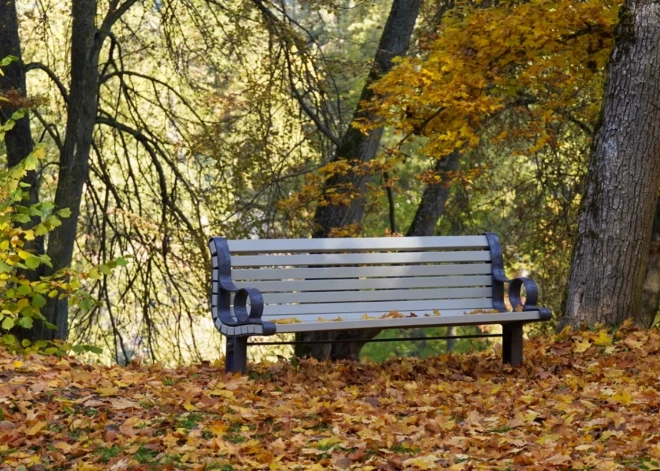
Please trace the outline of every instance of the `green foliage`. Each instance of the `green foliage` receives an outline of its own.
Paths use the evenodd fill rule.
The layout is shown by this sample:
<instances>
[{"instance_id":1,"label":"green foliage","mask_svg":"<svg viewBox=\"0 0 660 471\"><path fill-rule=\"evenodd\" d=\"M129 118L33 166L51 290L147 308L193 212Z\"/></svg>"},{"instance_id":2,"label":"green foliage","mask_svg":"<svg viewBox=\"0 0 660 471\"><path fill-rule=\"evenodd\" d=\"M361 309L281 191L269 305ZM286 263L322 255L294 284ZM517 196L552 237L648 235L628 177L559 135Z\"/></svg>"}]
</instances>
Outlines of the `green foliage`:
<instances>
[{"instance_id":1,"label":"green foliage","mask_svg":"<svg viewBox=\"0 0 660 471\"><path fill-rule=\"evenodd\" d=\"M363 347L359 357L380 363L392 358L415 357L423 359L447 353L447 342L442 340L424 340L416 341L406 340L406 337L431 337L448 335L448 327L437 327L435 328L411 329L392 329L384 330L375 338L380 339L402 339L401 341L381 342L375 342L369 343ZM457 353L466 353L485 350L492 344L486 339L470 339L457 339L452 352ZM461 326L456 328L456 335L474 335L479 333L476 326Z\"/></svg>"},{"instance_id":2,"label":"green foliage","mask_svg":"<svg viewBox=\"0 0 660 471\"><path fill-rule=\"evenodd\" d=\"M53 269L49 256L36 252L34 241L60 226L62 218L70 217L69 208L57 209L49 200L30 205L25 204L28 197L24 180L29 172L36 171L46 152L44 146L39 145L21 162L12 168L0 170L0 346L15 352L26 352L38 351L48 354L60 354L89 352L100 353L101 348L90 345L75 345L60 341L38 341L33 343L26 339L18 341L16 329L32 329L38 320L52 330L57 327L48 322L42 312L49 299L58 300L68 297L71 304L87 309L91 308L94 302L83 288L81 281L86 278L96 279L98 273L109 274L114 267L127 264L125 259L120 259L95 267L88 273L83 273L67 268L45 276L41 276L47 268ZM0 139L4 140L5 136L25 114L25 110L17 110L0 128ZM40 221L33 225L32 220Z\"/></svg>"}]
</instances>

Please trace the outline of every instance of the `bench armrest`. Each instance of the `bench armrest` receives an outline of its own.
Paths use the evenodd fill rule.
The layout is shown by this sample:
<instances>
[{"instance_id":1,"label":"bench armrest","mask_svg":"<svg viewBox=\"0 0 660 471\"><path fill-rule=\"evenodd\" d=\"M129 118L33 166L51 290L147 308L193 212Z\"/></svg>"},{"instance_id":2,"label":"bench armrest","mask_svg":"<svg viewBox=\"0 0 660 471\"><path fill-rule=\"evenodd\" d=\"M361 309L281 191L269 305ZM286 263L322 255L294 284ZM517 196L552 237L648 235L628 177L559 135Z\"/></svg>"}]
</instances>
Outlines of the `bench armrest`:
<instances>
[{"instance_id":1,"label":"bench armrest","mask_svg":"<svg viewBox=\"0 0 660 471\"><path fill-rule=\"evenodd\" d=\"M262 320L264 305L263 297L257 288L239 288L234 285L231 275L231 259L227 239L220 237L213 237L209 243L212 260L212 282L211 305L213 318L217 329L221 330L222 325L230 326L261 325L263 329L263 335L271 335L275 333L276 328L274 323ZM231 293L234 293L233 308L233 314L231 307ZM247 299L250 299L250 309L248 313Z\"/></svg>"},{"instance_id":2,"label":"bench armrest","mask_svg":"<svg viewBox=\"0 0 660 471\"><path fill-rule=\"evenodd\" d=\"M508 284L507 292L513 311L539 311L541 315L541 320L549 320L552 316L552 311L548 308L540 307L536 305L538 298L538 286L532 279L525 277L519 277L510 279L506 276L503 265L503 260L501 247L498 236L493 233L485 233L490 247L493 283L493 304L496 309L502 312L508 311L504 301L504 283ZM521 290L524 285L526 293L525 302L523 303L521 295Z\"/></svg>"}]
</instances>

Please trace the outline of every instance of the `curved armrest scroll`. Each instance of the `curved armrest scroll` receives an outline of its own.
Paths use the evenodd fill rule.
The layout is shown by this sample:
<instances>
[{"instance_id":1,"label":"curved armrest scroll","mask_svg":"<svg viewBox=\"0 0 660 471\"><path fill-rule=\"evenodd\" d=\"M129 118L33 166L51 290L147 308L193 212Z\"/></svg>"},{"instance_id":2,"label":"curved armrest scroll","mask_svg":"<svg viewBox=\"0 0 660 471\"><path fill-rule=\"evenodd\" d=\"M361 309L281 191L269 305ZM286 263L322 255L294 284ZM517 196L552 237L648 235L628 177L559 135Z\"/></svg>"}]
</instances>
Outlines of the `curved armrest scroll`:
<instances>
[{"instance_id":1,"label":"curved armrest scroll","mask_svg":"<svg viewBox=\"0 0 660 471\"><path fill-rule=\"evenodd\" d=\"M239 288L234 285L231 276L231 260L227 240L221 237L213 237L209 243L212 259L212 292L211 297L212 313L216 326L219 330L218 321L227 326L262 325L264 335L271 335L275 333L275 323L261 320L264 308L264 301L261 292L255 288ZM231 307L231 293L234 293L233 306L233 315ZM248 313L247 302L249 298L250 308Z\"/></svg>"},{"instance_id":2,"label":"curved armrest scroll","mask_svg":"<svg viewBox=\"0 0 660 471\"><path fill-rule=\"evenodd\" d=\"M541 316L541 320L548 320L552 317L552 313L550 309L537 306L538 296L538 286L532 279L525 277L519 277L511 279L505 276L501 247L497 235L492 233L485 233L490 247L493 283L493 304L495 308L503 312L508 310L504 302L504 283L508 284L507 292L513 311L533 311L538 310ZM526 292L525 302L523 304L521 292L523 286Z\"/></svg>"}]
</instances>

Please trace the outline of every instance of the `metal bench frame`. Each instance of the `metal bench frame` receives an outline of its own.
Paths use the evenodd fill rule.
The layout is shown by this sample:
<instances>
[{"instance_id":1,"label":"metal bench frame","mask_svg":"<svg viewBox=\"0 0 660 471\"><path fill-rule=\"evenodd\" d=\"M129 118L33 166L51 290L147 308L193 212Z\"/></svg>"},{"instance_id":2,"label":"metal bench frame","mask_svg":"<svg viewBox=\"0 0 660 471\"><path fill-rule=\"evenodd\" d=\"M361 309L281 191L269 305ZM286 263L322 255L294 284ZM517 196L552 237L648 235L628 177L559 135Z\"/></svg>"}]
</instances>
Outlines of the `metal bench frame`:
<instances>
[{"instance_id":1,"label":"metal bench frame","mask_svg":"<svg viewBox=\"0 0 660 471\"><path fill-rule=\"evenodd\" d=\"M491 267L491 289L492 309L499 313L443 317L418 317L402 323L402 319L378 319L359 322L323 322L305 321L302 326L276 324L264 318L264 311L270 308L264 304L264 298L257 288L237 287L232 279L232 264L230 242L244 247L239 253L286 253L286 250L248 250L251 241L230 241L221 237L213 237L209 243L212 259L212 278L211 309L215 327L227 338L225 370L229 372L246 373L248 338L252 336L267 336L282 332L311 331L336 331L375 328L406 328L457 325L478 325L498 323L502 325L502 361L517 367L523 360L523 325L529 322L546 321L553 317L550 309L536 306L539 292L536 283L528 277L508 278L505 274L501 247L497 234L484 233L487 244L483 249L489 251ZM332 248L330 252L362 253L369 250L368 246L361 247L360 250L342 249L342 241L355 246L355 239L325 239ZM285 294L278 297L285 300L283 306L305 307L305 304L290 304ZM288 239L286 246L291 246L290 242L303 244L310 239ZM509 285L506 292L513 310L508 309L505 302L505 284ZM424 248L403 246L400 248L424 252ZM385 260L376 262L381 267L391 267ZM450 237L433 237L437 244ZM432 238L419 237L420 246ZM523 301L520 290L524 287L527 294ZM279 241L260 241L277 246ZM358 239L362 241L381 241L381 239ZM264 266L272 266L268 261L264 256ZM287 259L280 257L280 265L285 264ZM316 249L298 251L318 253ZM384 258L389 253L380 253ZM373 250L383 250L376 246ZM252 262L251 267L259 266ZM346 290L355 293L354 289Z\"/></svg>"}]
</instances>

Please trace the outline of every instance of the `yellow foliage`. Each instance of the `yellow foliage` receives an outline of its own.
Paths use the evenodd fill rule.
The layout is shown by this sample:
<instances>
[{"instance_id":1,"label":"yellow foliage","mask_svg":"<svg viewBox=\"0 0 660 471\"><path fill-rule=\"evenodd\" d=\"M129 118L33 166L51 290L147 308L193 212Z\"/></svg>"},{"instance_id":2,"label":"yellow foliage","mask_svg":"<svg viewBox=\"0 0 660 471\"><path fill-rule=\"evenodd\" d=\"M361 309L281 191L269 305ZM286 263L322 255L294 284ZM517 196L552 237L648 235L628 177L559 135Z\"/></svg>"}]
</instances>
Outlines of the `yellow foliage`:
<instances>
[{"instance_id":1,"label":"yellow foliage","mask_svg":"<svg viewBox=\"0 0 660 471\"><path fill-rule=\"evenodd\" d=\"M429 155L438 158L457 150L465 150L479 143L481 128L487 119L504 110L516 110L525 118L522 127L499 135L496 140L521 139L529 141L528 152L535 152L554 139L552 125L566 120L591 124L596 119L602 94L603 70L613 44L613 30L621 1L607 2L592 0L583 2L539 0L525 2L504 1L492 7L462 5L451 10L437 30L437 39L431 43L426 56L401 59L393 70L373 86L378 98L367 106L375 108L380 116L404 135L414 134L428 137L424 150Z\"/></svg>"}]
</instances>

